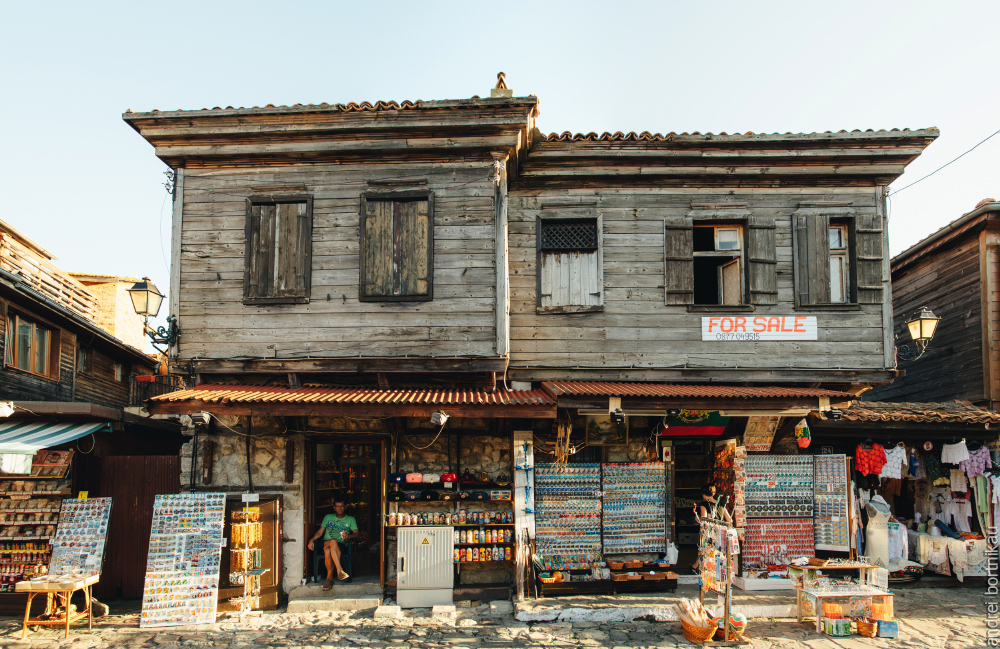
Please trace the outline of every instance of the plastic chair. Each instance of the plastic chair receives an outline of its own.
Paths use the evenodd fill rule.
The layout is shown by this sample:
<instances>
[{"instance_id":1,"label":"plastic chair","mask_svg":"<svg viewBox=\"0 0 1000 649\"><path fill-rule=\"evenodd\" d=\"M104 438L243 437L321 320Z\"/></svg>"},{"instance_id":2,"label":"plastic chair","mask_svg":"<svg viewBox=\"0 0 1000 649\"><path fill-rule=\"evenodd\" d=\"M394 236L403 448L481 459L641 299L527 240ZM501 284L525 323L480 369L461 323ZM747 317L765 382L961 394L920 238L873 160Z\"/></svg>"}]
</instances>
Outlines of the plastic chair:
<instances>
[{"instance_id":1,"label":"plastic chair","mask_svg":"<svg viewBox=\"0 0 1000 649\"><path fill-rule=\"evenodd\" d=\"M318 545L313 552L313 561L312 580L315 582L325 581L326 575L325 559L322 545ZM341 564L343 569L350 576L340 583L353 583L353 564L352 560L353 548L353 539L348 539L346 543L347 550L341 554Z\"/></svg>"}]
</instances>

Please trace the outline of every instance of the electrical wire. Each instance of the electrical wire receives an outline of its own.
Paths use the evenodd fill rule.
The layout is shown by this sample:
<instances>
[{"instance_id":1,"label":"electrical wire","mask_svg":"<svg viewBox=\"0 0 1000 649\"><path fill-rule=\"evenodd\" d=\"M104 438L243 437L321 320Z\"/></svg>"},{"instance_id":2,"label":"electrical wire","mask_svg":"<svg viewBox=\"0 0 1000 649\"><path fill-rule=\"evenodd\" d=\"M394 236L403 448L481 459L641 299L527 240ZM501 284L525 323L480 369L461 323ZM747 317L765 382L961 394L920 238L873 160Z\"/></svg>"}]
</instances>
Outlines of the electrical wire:
<instances>
[{"instance_id":1,"label":"electrical wire","mask_svg":"<svg viewBox=\"0 0 1000 649\"><path fill-rule=\"evenodd\" d=\"M416 450L424 450L432 446L436 443L442 432L447 422L443 422L439 430L434 438L427 446L419 447L413 444L404 434L403 437L404 441L405 441Z\"/></svg>"},{"instance_id":2,"label":"electrical wire","mask_svg":"<svg viewBox=\"0 0 1000 649\"><path fill-rule=\"evenodd\" d=\"M971 148L947 163L930 173L898 190L891 192L891 196L897 194L932 176L974 150L987 141L1000 133L999 129Z\"/></svg>"},{"instance_id":3,"label":"electrical wire","mask_svg":"<svg viewBox=\"0 0 1000 649\"><path fill-rule=\"evenodd\" d=\"M80 447L80 441L78 438L76 442L77 449L80 453L86 455L92 453L96 447L96 438L92 432L90 436L92 439L92 444L91 448L87 451L83 451Z\"/></svg>"}]
</instances>

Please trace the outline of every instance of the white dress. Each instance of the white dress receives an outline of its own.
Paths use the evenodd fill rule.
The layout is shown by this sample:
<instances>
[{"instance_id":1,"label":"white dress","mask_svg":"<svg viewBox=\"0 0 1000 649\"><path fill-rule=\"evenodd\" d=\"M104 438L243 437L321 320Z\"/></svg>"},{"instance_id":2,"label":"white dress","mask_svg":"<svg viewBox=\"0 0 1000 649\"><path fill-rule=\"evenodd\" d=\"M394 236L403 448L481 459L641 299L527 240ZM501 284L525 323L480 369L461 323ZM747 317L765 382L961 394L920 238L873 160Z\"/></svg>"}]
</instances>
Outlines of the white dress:
<instances>
[{"instance_id":1,"label":"white dress","mask_svg":"<svg viewBox=\"0 0 1000 649\"><path fill-rule=\"evenodd\" d=\"M888 520L890 516L890 507L886 504L873 500L866 507L869 519L866 529L865 555L874 564L884 568L888 566L890 559L888 528Z\"/></svg>"}]
</instances>

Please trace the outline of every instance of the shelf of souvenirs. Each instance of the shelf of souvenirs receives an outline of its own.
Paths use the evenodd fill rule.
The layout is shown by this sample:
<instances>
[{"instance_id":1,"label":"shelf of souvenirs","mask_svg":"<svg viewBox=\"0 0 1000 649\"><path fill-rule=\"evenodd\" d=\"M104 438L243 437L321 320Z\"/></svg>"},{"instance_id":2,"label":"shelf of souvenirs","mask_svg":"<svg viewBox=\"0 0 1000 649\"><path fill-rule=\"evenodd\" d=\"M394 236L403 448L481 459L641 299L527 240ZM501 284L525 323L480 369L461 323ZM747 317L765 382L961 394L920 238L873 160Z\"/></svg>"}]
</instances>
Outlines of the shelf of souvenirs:
<instances>
[{"instance_id":1,"label":"shelf of souvenirs","mask_svg":"<svg viewBox=\"0 0 1000 649\"><path fill-rule=\"evenodd\" d=\"M12 490L0 490L0 496L45 496L66 495L70 495L71 491L70 487L62 487L62 488L39 490L22 490L18 491Z\"/></svg>"},{"instance_id":2,"label":"shelf of souvenirs","mask_svg":"<svg viewBox=\"0 0 1000 649\"><path fill-rule=\"evenodd\" d=\"M70 467L75 451L70 450L66 451L43 451L35 455L30 474L12 474L0 472L0 482L6 479L17 480L32 480L41 479L64 478Z\"/></svg>"},{"instance_id":3,"label":"shelf of souvenirs","mask_svg":"<svg viewBox=\"0 0 1000 649\"><path fill-rule=\"evenodd\" d=\"M51 552L48 545L44 545L44 549L27 549L23 550L17 549L0 549L0 565L6 565L30 563L35 564L40 563L47 563Z\"/></svg>"},{"instance_id":4,"label":"shelf of souvenirs","mask_svg":"<svg viewBox=\"0 0 1000 649\"><path fill-rule=\"evenodd\" d=\"M2 506L6 503L11 503L30 502L28 501L0 501L0 519L7 514L38 514L53 513L57 514L61 511L59 507L43 509L37 508L26 508L24 509L12 507L8 508Z\"/></svg>"}]
</instances>

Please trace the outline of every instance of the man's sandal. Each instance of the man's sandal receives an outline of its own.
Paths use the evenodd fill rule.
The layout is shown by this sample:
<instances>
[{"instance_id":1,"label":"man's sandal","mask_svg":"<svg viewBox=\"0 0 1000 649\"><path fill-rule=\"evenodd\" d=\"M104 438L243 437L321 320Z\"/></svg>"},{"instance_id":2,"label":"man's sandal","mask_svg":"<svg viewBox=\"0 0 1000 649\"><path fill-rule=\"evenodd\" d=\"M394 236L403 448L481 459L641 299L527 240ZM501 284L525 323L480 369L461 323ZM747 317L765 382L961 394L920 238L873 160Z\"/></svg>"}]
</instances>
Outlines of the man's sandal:
<instances>
[{"instance_id":1,"label":"man's sandal","mask_svg":"<svg viewBox=\"0 0 1000 649\"><path fill-rule=\"evenodd\" d=\"M333 587L333 583L334 583L332 579L327 579L324 584L323 587L323 591L329 591Z\"/></svg>"},{"instance_id":2,"label":"man's sandal","mask_svg":"<svg viewBox=\"0 0 1000 649\"><path fill-rule=\"evenodd\" d=\"M340 571L338 575L338 579L341 580L345 580L349 578L349 574L344 571Z\"/></svg>"}]
</instances>

